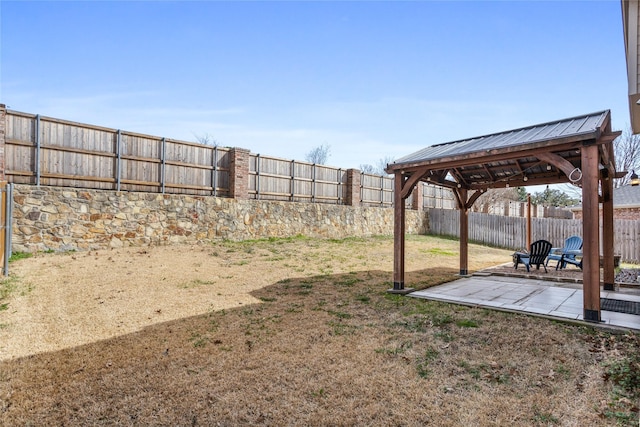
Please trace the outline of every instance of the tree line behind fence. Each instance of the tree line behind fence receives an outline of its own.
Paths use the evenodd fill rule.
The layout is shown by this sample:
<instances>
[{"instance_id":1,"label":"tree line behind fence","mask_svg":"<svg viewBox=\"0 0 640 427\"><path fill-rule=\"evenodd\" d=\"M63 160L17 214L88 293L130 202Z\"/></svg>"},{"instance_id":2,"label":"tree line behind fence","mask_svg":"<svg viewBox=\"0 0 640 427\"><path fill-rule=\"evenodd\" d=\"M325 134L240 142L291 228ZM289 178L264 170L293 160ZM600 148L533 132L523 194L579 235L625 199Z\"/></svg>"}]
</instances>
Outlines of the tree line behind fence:
<instances>
[{"instance_id":1,"label":"tree line behind fence","mask_svg":"<svg viewBox=\"0 0 640 427\"><path fill-rule=\"evenodd\" d=\"M506 217L481 213L469 212L469 240L475 242L487 245L516 250L526 248L526 218L516 217ZM562 247L565 240L572 235L582 236L582 221L551 218L532 218L531 222L532 242L541 239L550 241L554 247ZM622 261L636 263L640 262L640 221L614 219L614 255L620 255ZM429 209L429 234L459 237L459 230L460 212L456 210ZM600 233L600 242L602 245L602 227Z\"/></svg>"}]
</instances>

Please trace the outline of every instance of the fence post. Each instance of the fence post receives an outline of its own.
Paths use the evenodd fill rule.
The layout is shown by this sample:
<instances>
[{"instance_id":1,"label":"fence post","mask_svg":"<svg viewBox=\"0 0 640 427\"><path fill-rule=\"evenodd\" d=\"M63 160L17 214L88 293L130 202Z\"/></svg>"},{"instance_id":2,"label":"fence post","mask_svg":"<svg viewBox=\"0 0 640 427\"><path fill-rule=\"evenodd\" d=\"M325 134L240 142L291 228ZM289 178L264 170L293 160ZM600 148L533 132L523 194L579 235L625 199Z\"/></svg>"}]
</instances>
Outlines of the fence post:
<instances>
[{"instance_id":1,"label":"fence post","mask_svg":"<svg viewBox=\"0 0 640 427\"><path fill-rule=\"evenodd\" d=\"M230 160L229 165L230 197L238 199L249 199L249 164L250 150L239 148L232 148L229 152Z\"/></svg>"},{"instance_id":2,"label":"fence post","mask_svg":"<svg viewBox=\"0 0 640 427\"><path fill-rule=\"evenodd\" d=\"M35 174L35 180L36 186L40 186L41 169L40 168L41 143L40 136L40 116L38 113L35 118L34 138L35 148L34 158Z\"/></svg>"},{"instance_id":3,"label":"fence post","mask_svg":"<svg viewBox=\"0 0 640 427\"><path fill-rule=\"evenodd\" d=\"M160 166L160 181L161 193L164 194L165 192L165 188L166 166L166 139L164 136L161 141L160 160L161 161Z\"/></svg>"},{"instance_id":4,"label":"fence post","mask_svg":"<svg viewBox=\"0 0 640 427\"><path fill-rule=\"evenodd\" d=\"M290 172L291 177L290 186L290 201L294 201L295 199L295 160L291 160L290 163Z\"/></svg>"},{"instance_id":5,"label":"fence post","mask_svg":"<svg viewBox=\"0 0 640 427\"><path fill-rule=\"evenodd\" d=\"M214 197L217 196L217 192L218 170L218 147L214 145L213 149L212 158L213 156L212 162L213 164L211 181L212 183L212 194Z\"/></svg>"},{"instance_id":6,"label":"fence post","mask_svg":"<svg viewBox=\"0 0 640 427\"><path fill-rule=\"evenodd\" d=\"M360 206L360 196L361 178L361 174L360 170L356 169L349 169L346 172L347 174L346 193L344 198L345 202L344 201L345 205L352 206Z\"/></svg>"},{"instance_id":7,"label":"fence post","mask_svg":"<svg viewBox=\"0 0 640 427\"><path fill-rule=\"evenodd\" d=\"M116 191L120 192L121 188L121 166L122 168L121 156L122 134L119 128L116 133L116 159L115 157L116 165Z\"/></svg>"},{"instance_id":8,"label":"fence post","mask_svg":"<svg viewBox=\"0 0 640 427\"><path fill-rule=\"evenodd\" d=\"M311 202L314 203L316 198L316 168L315 163L312 167L312 175L311 194Z\"/></svg>"},{"instance_id":9,"label":"fence post","mask_svg":"<svg viewBox=\"0 0 640 427\"><path fill-rule=\"evenodd\" d=\"M12 228L13 210L13 184L11 183L6 184L4 191L2 205L4 220L3 241L2 239L3 251L3 274L8 277L9 274L9 260L12 254L12 234L13 226Z\"/></svg>"},{"instance_id":10,"label":"fence post","mask_svg":"<svg viewBox=\"0 0 640 427\"><path fill-rule=\"evenodd\" d=\"M420 181L414 188L412 192L412 204L411 209L420 211L423 207L423 185Z\"/></svg>"},{"instance_id":11,"label":"fence post","mask_svg":"<svg viewBox=\"0 0 640 427\"><path fill-rule=\"evenodd\" d=\"M5 147L6 125L6 104L0 104L0 181L5 181Z\"/></svg>"}]
</instances>

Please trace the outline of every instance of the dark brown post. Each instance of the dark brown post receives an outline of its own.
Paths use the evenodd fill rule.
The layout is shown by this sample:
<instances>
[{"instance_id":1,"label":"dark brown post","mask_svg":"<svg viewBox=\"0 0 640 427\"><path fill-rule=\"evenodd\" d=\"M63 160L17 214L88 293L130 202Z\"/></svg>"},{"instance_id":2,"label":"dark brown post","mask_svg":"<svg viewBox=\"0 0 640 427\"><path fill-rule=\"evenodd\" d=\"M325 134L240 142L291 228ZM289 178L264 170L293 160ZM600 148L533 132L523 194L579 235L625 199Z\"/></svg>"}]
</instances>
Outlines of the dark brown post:
<instances>
[{"instance_id":1,"label":"dark brown post","mask_svg":"<svg viewBox=\"0 0 640 427\"><path fill-rule=\"evenodd\" d=\"M346 191L345 200L345 204L349 206L360 206L361 204L360 192L361 182L361 171L357 169L348 169L346 172L347 176Z\"/></svg>"},{"instance_id":2,"label":"dark brown post","mask_svg":"<svg viewBox=\"0 0 640 427\"><path fill-rule=\"evenodd\" d=\"M602 230L603 258L603 268L604 290L615 291L614 250L613 217L613 200L612 196L613 190L613 181L611 177L607 177L606 179L601 181L601 185L603 198L602 221L603 226Z\"/></svg>"},{"instance_id":3,"label":"dark brown post","mask_svg":"<svg viewBox=\"0 0 640 427\"><path fill-rule=\"evenodd\" d=\"M460 213L460 242L459 240L460 248L460 269L459 273L462 277L468 274L468 210L466 206L466 203L468 199L468 193L466 189L459 189L458 192L461 204L459 207Z\"/></svg>"},{"instance_id":4,"label":"dark brown post","mask_svg":"<svg viewBox=\"0 0 640 427\"><path fill-rule=\"evenodd\" d=\"M599 255L599 216L598 187L599 177L598 146L595 144L585 145L581 149L582 187L583 237L584 241L583 252L583 304L584 320L596 322L600 322L600 294Z\"/></svg>"},{"instance_id":5,"label":"dark brown post","mask_svg":"<svg viewBox=\"0 0 640 427\"><path fill-rule=\"evenodd\" d=\"M532 215L531 196L530 194L527 194L527 213L526 226L527 230L526 231L526 246L527 250L529 250L532 242L532 224L531 219Z\"/></svg>"},{"instance_id":6,"label":"dark brown post","mask_svg":"<svg viewBox=\"0 0 640 427\"><path fill-rule=\"evenodd\" d=\"M249 163L250 151L242 148L232 148L229 152L230 160L229 165L230 197L238 199L249 199Z\"/></svg>"},{"instance_id":7,"label":"dark brown post","mask_svg":"<svg viewBox=\"0 0 640 427\"><path fill-rule=\"evenodd\" d=\"M389 292L400 293L405 293L404 287L405 259L405 205L402 197L403 179L403 173L396 170L394 180L394 262L393 289Z\"/></svg>"},{"instance_id":8,"label":"dark brown post","mask_svg":"<svg viewBox=\"0 0 640 427\"><path fill-rule=\"evenodd\" d=\"M419 182L414 188L412 192L412 204L411 209L420 211L423 210L423 184Z\"/></svg>"},{"instance_id":9,"label":"dark brown post","mask_svg":"<svg viewBox=\"0 0 640 427\"><path fill-rule=\"evenodd\" d=\"M5 172L5 148L6 126L6 104L0 104L0 181L6 181Z\"/></svg>"}]
</instances>

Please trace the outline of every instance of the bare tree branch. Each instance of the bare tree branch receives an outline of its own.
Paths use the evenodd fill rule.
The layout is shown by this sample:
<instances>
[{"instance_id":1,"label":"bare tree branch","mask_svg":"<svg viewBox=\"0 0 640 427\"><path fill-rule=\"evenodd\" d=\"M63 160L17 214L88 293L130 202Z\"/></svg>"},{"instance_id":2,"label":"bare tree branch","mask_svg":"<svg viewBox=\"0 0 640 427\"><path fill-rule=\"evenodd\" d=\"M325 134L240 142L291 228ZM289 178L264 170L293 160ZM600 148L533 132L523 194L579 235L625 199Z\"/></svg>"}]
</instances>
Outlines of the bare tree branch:
<instances>
[{"instance_id":1,"label":"bare tree branch","mask_svg":"<svg viewBox=\"0 0 640 427\"><path fill-rule=\"evenodd\" d=\"M318 146L307 152L305 156L305 160L311 163L323 165L326 163L330 154L330 145L326 144L321 144L323 145Z\"/></svg>"},{"instance_id":2,"label":"bare tree branch","mask_svg":"<svg viewBox=\"0 0 640 427\"><path fill-rule=\"evenodd\" d=\"M202 135L194 134L195 138L198 143L215 147L218 147L219 145L218 141L211 135L208 133L206 133Z\"/></svg>"},{"instance_id":3,"label":"bare tree branch","mask_svg":"<svg viewBox=\"0 0 640 427\"><path fill-rule=\"evenodd\" d=\"M629 184L630 180L631 171L635 170L636 173L640 172L640 135L634 135L631 130L630 126L627 126L620 136L613 141L616 164L616 169L619 171L627 171L628 173L625 177L614 180L614 187L618 188Z\"/></svg>"},{"instance_id":4,"label":"bare tree branch","mask_svg":"<svg viewBox=\"0 0 640 427\"><path fill-rule=\"evenodd\" d=\"M372 174L382 175L386 175L385 170L388 164L393 162L394 158L391 156L386 156L379 159L376 165L366 164L360 164L359 168L362 172Z\"/></svg>"}]
</instances>

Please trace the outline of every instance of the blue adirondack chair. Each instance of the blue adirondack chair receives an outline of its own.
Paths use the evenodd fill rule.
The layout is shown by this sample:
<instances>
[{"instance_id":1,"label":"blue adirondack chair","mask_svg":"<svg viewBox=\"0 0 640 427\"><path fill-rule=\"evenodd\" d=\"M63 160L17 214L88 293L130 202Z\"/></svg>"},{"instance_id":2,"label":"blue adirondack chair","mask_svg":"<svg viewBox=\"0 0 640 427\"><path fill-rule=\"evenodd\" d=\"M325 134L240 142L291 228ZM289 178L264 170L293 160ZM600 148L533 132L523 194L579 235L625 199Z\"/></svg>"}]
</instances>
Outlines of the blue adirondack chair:
<instances>
[{"instance_id":1,"label":"blue adirondack chair","mask_svg":"<svg viewBox=\"0 0 640 427\"><path fill-rule=\"evenodd\" d=\"M539 240L532 243L529 253L517 252L513 254L514 268L516 269L521 262L525 266L528 273L530 270L530 266L534 264L539 271L540 265L544 267L545 272L547 272L545 261L552 247L551 243L545 240Z\"/></svg>"},{"instance_id":2,"label":"blue adirondack chair","mask_svg":"<svg viewBox=\"0 0 640 427\"><path fill-rule=\"evenodd\" d=\"M560 268L562 269L566 267L567 261L573 264L578 265L574 254L566 253L569 251L579 251L583 245L583 241L581 237L577 236L571 236L565 240L564 246L561 248L552 248L547 258L545 266L548 266L549 261L554 260L556 261L556 269ZM562 265L558 264L562 261Z\"/></svg>"}]
</instances>

